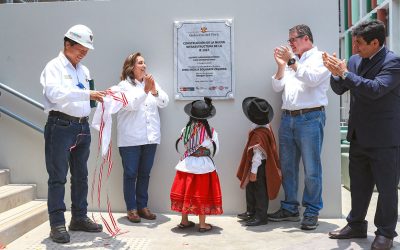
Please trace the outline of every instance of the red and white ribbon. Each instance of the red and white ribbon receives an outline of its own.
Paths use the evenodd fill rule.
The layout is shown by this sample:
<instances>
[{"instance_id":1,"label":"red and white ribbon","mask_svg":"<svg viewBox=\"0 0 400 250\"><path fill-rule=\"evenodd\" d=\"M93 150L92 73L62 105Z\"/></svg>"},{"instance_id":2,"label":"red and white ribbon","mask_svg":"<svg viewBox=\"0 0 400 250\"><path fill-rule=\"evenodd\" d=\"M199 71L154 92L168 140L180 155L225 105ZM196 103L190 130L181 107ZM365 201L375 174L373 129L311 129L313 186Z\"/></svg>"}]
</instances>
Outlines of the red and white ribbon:
<instances>
[{"instance_id":1,"label":"red and white ribbon","mask_svg":"<svg viewBox=\"0 0 400 250\"><path fill-rule=\"evenodd\" d=\"M99 131L98 155L98 159L100 158L101 163L98 170L98 166L96 163L96 168L94 172L91 190L91 197L92 205L94 200L96 181L97 179L97 205L100 215L102 221L107 230L111 235L112 238L122 232L112 214L111 205L108 193L108 189L106 190L107 206L108 217L111 223L108 222L101 212L101 198L103 183L103 172L105 167L107 166L107 172L105 181L106 183L106 187L108 187L108 182L112 169L113 164L112 159L112 144L111 139L112 117L111 115L117 112L128 104L127 98L123 92L118 91L118 87L114 87L106 90L106 95L103 99L103 103L100 103L97 108L92 121L92 127ZM94 221L96 221L93 215L92 216Z\"/></svg>"}]
</instances>

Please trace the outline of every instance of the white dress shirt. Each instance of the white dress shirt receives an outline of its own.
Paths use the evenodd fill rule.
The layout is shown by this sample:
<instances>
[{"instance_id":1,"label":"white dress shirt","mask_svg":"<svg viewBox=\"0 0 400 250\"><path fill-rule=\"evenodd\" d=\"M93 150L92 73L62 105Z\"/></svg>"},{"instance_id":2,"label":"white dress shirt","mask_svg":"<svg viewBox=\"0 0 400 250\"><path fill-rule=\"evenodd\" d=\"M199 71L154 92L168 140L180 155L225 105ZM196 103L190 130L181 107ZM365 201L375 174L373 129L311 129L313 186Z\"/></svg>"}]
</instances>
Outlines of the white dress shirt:
<instances>
[{"instance_id":1,"label":"white dress shirt","mask_svg":"<svg viewBox=\"0 0 400 250\"><path fill-rule=\"evenodd\" d=\"M216 147L215 156L218 152L219 148L218 133L214 130L212 137L212 141L207 137L202 143L201 146L206 148L210 150L211 156L203 156L197 157L193 156L189 156L178 162L175 168L176 170L189 173L196 174L203 174L215 171L216 169L213 160L209 157L213 156L213 150L214 150L212 142L214 140ZM185 128L181 131L183 132Z\"/></svg>"},{"instance_id":2,"label":"white dress shirt","mask_svg":"<svg viewBox=\"0 0 400 250\"><path fill-rule=\"evenodd\" d=\"M163 108L167 106L169 101L168 95L167 95L156 82L156 89L158 92L158 96L153 96L149 91L147 95L144 91L145 83L134 80L135 84L128 78L127 80L121 81L118 85L125 94L128 101L128 105L119 111L117 117L117 141L118 147L135 146L149 144L160 144L160 140L161 136L160 131L160 120L158 108Z\"/></svg>"},{"instance_id":3,"label":"white dress shirt","mask_svg":"<svg viewBox=\"0 0 400 250\"><path fill-rule=\"evenodd\" d=\"M62 112L75 117L84 117L89 115L91 110L90 105L90 93L88 80L90 79L89 70L79 62L75 68L65 56L63 52L60 52L58 56L50 61L43 70L40 77L40 82L43 86L44 104L44 108L46 113L52 110Z\"/></svg>"},{"instance_id":4,"label":"white dress shirt","mask_svg":"<svg viewBox=\"0 0 400 250\"><path fill-rule=\"evenodd\" d=\"M330 73L323 64L322 56L322 52L317 49L317 47L313 47L302 55L300 59L296 56L297 64L297 71L295 71L290 67L286 67L283 77L279 80L272 76L272 86L275 92L279 92L283 90L282 97L282 109L291 110L296 110L323 106L327 106L328 100L326 92L329 88L330 77Z\"/></svg>"}]
</instances>

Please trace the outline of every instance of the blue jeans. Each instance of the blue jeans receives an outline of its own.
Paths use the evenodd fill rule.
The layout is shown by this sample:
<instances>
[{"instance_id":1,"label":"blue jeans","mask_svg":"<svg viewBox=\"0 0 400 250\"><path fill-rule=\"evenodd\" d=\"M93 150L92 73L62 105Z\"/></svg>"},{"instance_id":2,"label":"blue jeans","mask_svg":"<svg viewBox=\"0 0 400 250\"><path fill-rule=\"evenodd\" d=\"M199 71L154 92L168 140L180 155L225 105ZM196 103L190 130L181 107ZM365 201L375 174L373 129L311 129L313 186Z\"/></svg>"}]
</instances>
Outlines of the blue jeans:
<instances>
[{"instance_id":1,"label":"blue jeans","mask_svg":"<svg viewBox=\"0 0 400 250\"><path fill-rule=\"evenodd\" d=\"M87 161L89 157L91 137L88 122L81 124L60 119L56 117L49 117L45 127L44 138L45 136L45 152L46 168L49 176L48 183L48 209L50 226L65 225L65 219L64 214L66 207L64 202L65 190L65 186L68 170L70 167L71 179L71 198L72 204L71 211L72 217L78 219L86 217L87 213L88 176Z\"/></svg>"},{"instance_id":2,"label":"blue jeans","mask_svg":"<svg viewBox=\"0 0 400 250\"><path fill-rule=\"evenodd\" d=\"M148 197L148 190L150 175L151 170L153 165L157 144L148 144L144 145L123 147L119 147L119 151L122 159L122 164L124 169L123 180L123 185L124 197L127 209L127 210L140 209L147 207Z\"/></svg>"},{"instance_id":3,"label":"blue jeans","mask_svg":"<svg viewBox=\"0 0 400 250\"><path fill-rule=\"evenodd\" d=\"M319 212L323 208L322 195L322 176L321 153L325 122L325 111L315 111L295 116L291 116L283 113L281 119L281 124L279 130L279 151L282 175L282 183L285 193L285 200L281 202L281 207L289 212L294 213L298 212L299 203L297 198L298 192L299 166L301 156L304 167L304 181L305 185L303 193L302 206L305 206L304 216L318 216Z\"/></svg>"}]
</instances>

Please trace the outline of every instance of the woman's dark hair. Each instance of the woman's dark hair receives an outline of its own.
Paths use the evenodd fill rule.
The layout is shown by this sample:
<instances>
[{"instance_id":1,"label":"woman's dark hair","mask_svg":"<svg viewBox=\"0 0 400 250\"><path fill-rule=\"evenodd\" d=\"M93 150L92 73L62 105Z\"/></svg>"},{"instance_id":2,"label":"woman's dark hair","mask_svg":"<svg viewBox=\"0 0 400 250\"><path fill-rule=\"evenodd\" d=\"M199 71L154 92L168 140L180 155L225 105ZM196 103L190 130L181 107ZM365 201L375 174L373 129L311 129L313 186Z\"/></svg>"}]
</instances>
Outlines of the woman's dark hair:
<instances>
[{"instance_id":1,"label":"woman's dark hair","mask_svg":"<svg viewBox=\"0 0 400 250\"><path fill-rule=\"evenodd\" d=\"M352 31L352 36L357 37L362 37L369 45L372 40L377 39L380 47L384 44L386 36L385 30L385 26L383 22L379 20L370 20L362 22L360 24L355 27Z\"/></svg>"},{"instance_id":2,"label":"woman's dark hair","mask_svg":"<svg viewBox=\"0 0 400 250\"><path fill-rule=\"evenodd\" d=\"M211 140L212 138L212 132L208 122L206 119L196 119L192 117L191 116L187 124L186 125L185 130L193 123L198 122L202 123L206 130L207 134ZM179 137L176 142L175 145L176 151L179 152L178 148L178 144L182 137ZM216 147L216 145L214 141L212 141L213 145L213 156L215 155Z\"/></svg>"},{"instance_id":3,"label":"woman's dark hair","mask_svg":"<svg viewBox=\"0 0 400 250\"><path fill-rule=\"evenodd\" d=\"M126 80L129 76L133 81L135 78L133 71L134 66L136 62L137 57L141 56L141 54L140 52L136 52L129 55L125 60L120 78L121 82L122 80Z\"/></svg>"}]
</instances>

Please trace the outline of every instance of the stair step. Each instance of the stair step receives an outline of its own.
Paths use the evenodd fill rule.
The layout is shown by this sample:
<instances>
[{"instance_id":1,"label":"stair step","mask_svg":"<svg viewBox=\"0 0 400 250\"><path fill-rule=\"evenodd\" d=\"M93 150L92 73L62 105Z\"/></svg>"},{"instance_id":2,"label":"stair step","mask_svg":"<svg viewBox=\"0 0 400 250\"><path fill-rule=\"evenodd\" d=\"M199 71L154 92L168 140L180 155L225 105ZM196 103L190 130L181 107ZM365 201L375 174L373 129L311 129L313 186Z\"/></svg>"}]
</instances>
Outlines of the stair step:
<instances>
[{"instance_id":1,"label":"stair step","mask_svg":"<svg viewBox=\"0 0 400 250\"><path fill-rule=\"evenodd\" d=\"M47 200L34 200L9 210L0 214L0 246L3 245L4 246L8 244L31 230L36 227L48 220L47 205Z\"/></svg>"},{"instance_id":2,"label":"stair step","mask_svg":"<svg viewBox=\"0 0 400 250\"><path fill-rule=\"evenodd\" d=\"M7 169L0 169L0 186L8 185L9 183L9 170Z\"/></svg>"},{"instance_id":3,"label":"stair step","mask_svg":"<svg viewBox=\"0 0 400 250\"><path fill-rule=\"evenodd\" d=\"M16 207L28 202L34 200L36 193L36 185L32 184L8 184L10 185L1 186L0 189L0 213Z\"/></svg>"}]
</instances>

